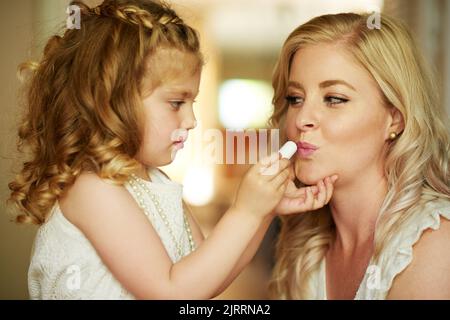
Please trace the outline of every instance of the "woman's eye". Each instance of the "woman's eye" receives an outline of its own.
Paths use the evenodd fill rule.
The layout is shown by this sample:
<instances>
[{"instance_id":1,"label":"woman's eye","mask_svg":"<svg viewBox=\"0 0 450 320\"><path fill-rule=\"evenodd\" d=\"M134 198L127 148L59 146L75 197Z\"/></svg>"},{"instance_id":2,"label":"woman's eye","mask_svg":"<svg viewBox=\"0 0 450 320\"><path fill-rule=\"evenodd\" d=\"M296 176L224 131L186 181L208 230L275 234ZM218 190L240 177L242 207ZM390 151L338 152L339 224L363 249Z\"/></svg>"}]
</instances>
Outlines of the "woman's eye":
<instances>
[{"instance_id":1,"label":"woman's eye","mask_svg":"<svg viewBox=\"0 0 450 320\"><path fill-rule=\"evenodd\" d=\"M169 101L169 103L173 108L178 109L183 105L184 101Z\"/></svg>"},{"instance_id":2,"label":"woman's eye","mask_svg":"<svg viewBox=\"0 0 450 320\"><path fill-rule=\"evenodd\" d=\"M341 104L345 103L349 101L348 99L332 96L328 96L324 98L324 101L329 105L334 105Z\"/></svg>"},{"instance_id":3,"label":"woman's eye","mask_svg":"<svg viewBox=\"0 0 450 320\"><path fill-rule=\"evenodd\" d=\"M296 106L303 103L303 98L298 96L289 96L289 95L285 97L285 98L287 102L290 106Z\"/></svg>"}]
</instances>

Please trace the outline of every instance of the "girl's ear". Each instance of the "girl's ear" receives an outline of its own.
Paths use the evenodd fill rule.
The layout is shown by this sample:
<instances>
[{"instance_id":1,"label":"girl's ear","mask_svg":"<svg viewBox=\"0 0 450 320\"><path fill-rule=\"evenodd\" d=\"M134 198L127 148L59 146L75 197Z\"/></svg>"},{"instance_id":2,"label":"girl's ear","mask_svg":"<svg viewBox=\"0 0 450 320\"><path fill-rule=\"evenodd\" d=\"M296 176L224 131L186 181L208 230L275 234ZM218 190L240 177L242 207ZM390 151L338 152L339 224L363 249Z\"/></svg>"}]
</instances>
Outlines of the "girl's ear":
<instances>
[{"instance_id":1,"label":"girl's ear","mask_svg":"<svg viewBox=\"0 0 450 320\"><path fill-rule=\"evenodd\" d=\"M395 132L398 136L404 129L404 119L402 114L397 108L392 106L389 111L390 113L390 124L388 128L387 137L393 132Z\"/></svg>"}]
</instances>

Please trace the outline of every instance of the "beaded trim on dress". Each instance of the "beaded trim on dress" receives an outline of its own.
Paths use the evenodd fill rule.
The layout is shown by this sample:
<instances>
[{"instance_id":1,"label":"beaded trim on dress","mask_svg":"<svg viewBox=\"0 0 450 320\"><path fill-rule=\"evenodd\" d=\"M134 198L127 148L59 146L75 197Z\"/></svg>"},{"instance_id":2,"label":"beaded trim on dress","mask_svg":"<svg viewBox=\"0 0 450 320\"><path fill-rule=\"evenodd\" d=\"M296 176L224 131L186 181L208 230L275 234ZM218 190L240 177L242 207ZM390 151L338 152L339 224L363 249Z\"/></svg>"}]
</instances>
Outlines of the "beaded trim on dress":
<instances>
[{"instance_id":1,"label":"beaded trim on dress","mask_svg":"<svg viewBox=\"0 0 450 320\"><path fill-rule=\"evenodd\" d=\"M167 252L173 263L175 263L183 257L191 252L189 237L185 227L184 214L182 200L183 186L170 180L158 169L149 169L148 173L152 181L148 181L143 179L138 178L151 192L158 196L160 207L164 209L166 215L172 228L168 229L163 218L159 214L149 194L145 193L143 188L139 186L138 189L134 189L130 181L124 185L138 203L143 200L146 208L149 208L150 214L147 216L158 234ZM179 243L182 250L181 256L178 252L176 243ZM139 192L143 193L143 196L138 194ZM175 237L176 242L172 238Z\"/></svg>"}]
</instances>

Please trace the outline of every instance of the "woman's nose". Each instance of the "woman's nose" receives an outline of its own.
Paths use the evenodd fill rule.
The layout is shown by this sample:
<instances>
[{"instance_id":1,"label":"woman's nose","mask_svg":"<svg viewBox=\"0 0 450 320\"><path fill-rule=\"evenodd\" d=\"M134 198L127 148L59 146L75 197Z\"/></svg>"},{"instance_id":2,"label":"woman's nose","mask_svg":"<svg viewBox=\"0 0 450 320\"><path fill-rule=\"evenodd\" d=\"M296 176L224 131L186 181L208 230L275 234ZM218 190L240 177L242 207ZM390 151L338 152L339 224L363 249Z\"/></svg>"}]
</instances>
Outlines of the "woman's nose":
<instances>
[{"instance_id":1,"label":"woman's nose","mask_svg":"<svg viewBox=\"0 0 450 320\"><path fill-rule=\"evenodd\" d=\"M307 131L312 130L316 128L318 124L318 121L316 113L314 109L313 110L314 106L310 105L306 105L306 102L300 109L297 114L296 117L296 125L299 130L303 131Z\"/></svg>"}]
</instances>

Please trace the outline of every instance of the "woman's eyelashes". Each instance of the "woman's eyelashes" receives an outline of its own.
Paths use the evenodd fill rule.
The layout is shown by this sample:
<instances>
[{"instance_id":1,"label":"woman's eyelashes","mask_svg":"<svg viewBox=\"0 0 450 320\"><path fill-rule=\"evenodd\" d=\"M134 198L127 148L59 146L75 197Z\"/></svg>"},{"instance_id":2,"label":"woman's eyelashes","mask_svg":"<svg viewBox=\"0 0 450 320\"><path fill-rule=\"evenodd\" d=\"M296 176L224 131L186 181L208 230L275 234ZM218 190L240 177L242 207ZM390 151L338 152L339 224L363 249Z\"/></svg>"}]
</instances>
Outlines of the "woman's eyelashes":
<instances>
[{"instance_id":1,"label":"woman's eyelashes","mask_svg":"<svg viewBox=\"0 0 450 320\"><path fill-rule=\"evenodd\" d=\"M303 103L303 98L300 96L289 95L285 97L286 100L290 107L291 106L297 106Z\"/></svg>"},{"instance_id":2,"label":"woman's eyelashes","mask_svg":"<svg viewBox=\"0 0 450 320\"><path fill-rule=\"evenodd\" d=\"M327 103L327 105L331 105L344 104L350 100L345 98L334 96L326 96L323 101Z\"/></svg>"},{"instance_id":3,"label":"woman's eyelashes","mask_svg":"<svg viewBox=\"0 0 450 320\"><path fill-rule=\"evenodd\" d=\"M323 100L324 103L329 106L334 106L339 104L343 104L348 103L349 99L336 96L325 96ZM289 106L296 107L301 106L304 102L304 98L300 96L290 95L289 95L285 97L285 98Z\"/></svg>"}]
</instances>

